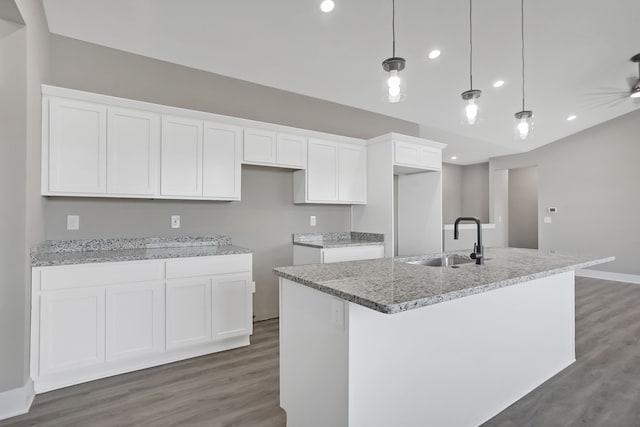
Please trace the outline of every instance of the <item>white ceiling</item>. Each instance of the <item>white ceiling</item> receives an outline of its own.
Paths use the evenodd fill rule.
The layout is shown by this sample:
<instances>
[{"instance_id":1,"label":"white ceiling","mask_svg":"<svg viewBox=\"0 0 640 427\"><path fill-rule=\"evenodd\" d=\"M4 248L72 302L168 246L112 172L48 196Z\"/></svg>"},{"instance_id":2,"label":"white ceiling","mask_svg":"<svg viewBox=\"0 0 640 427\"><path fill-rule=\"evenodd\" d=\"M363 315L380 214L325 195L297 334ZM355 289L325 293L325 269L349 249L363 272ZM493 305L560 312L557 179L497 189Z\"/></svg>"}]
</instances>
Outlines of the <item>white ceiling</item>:
<instances>
[{"instance_id":1,"label":"white ceiling","mask_svg":"<svg viewBox=\"0 0 640 427\"><path fill-rule=\"evenodd\" d=\"M516 0L486 0L474 2L474 89L481 89L482 122L472 127L461 124L462 101L459 94L469 88L468 0L396 0L396 25L397 55L406 58L407 100L395 105L382 102L382 60L391 56L391 0L336 0L335 10L328 15L319 11L320 0L43 0L51 32L86 41L391 116L420 124L421 136L448 143L445 160L456 154L461 165L478 162L494 156L527 151L639 108L639 101L624 97L639 70L628 58L640 52L638 33L640 18L640 0L525 0L526 83L526 107L535 113L535 132L532 140L516 141L512 136L513 114L521 109L520 46L520 2ZM427 52L438 47L443 53L437 60L428 60ZM501 89L494 89L491 84L499 77L507 82ZM579 117L570 123L565 118L572 113Z\"/></svg>"}]
</instances>

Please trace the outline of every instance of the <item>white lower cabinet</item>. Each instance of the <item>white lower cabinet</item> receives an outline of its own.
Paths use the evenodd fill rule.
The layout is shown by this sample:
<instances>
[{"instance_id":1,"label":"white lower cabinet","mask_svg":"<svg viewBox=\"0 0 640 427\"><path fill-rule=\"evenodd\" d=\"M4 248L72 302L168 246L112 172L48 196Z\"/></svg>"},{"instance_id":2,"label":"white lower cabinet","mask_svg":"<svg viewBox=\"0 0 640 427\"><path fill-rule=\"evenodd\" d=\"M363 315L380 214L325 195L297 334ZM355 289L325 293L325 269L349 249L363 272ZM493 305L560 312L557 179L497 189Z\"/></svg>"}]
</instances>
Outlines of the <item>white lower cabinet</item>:
<instances>
[{"instance_id":1,"label":"white lower cabinet","mask_svg":"<svg viewBox=\"0 0 640 427\"><path fill-rule=\"evenodd\" d=\"M160 282L146 282L148 283L126 284L106 288L106 360L109 361L135 357L164 351L165 328L164 323L164 284Z\"/></svg>"},{"instance_id":2,"label":"white lower cabinet","mask_svg":"<svg viewBox=\"0 0 640 427\"><path fill-rule=\"evenodd\" d=\"M252 254L238 254L206 257L90 264L32 268L31 374L36 392L43 392L87 381L188 358L248 345L252 329L253 302Z\"/></svg>"},{"instance_id":3,"label":"white lower cabinet","mask_svg":"<svg viewBox=\"0 0 640 427\"><path fill-rule=\"evenodd\" d=\"M181 279L167 281L166 285L167 341L167 348L169 349L207 342L211 341L211 278Z\"/></svg>"},{"instance_id":4,"label":"white lower cabinet","mask_svg":"<svg viewBox=\"0 0 640 427\"><path fill-rule=\"evenodd\" d=\"M222 339L250 334L252 333L252 319L253 313L247 309L251 306L250 302L252 298L252 286L251 277L246 274L233 274L229 275L224 275L214 276L212 280L212 330L213 340Z\"/></svg>"},{"instance_id":5,"label":"white lower cabinet","mask_svg":"<svg viewBox=\"0 0 640 427\"><path fill-rule=\"evenodd\" d=\"M40 353L39 373L44 375L73 370L93 365L104 364L105 356L105 289L100 288L53 291L40 296L40 322L41 326L39 338Z\"/></svg>"}]
</instances>

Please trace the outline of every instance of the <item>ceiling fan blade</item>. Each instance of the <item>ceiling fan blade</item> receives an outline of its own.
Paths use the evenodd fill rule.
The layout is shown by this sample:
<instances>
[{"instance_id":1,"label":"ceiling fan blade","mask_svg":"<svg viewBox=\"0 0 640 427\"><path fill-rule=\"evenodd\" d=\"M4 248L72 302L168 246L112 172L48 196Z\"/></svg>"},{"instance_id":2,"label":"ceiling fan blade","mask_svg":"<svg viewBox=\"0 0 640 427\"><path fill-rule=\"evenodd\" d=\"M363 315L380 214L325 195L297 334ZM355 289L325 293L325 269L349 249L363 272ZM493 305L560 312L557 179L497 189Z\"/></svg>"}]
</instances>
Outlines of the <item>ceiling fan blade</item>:
<instances>
[{"instance_id":1,"label":"ceiling fan blade","mask_svg":"<svg viewBox=\"0 0 640 427\"><path fill-rule=\"evenodd\" d=\"M609 108L613 108L623 103L628 101L629 97L627 95L627 97L616 99L608 103L607 103L606 107Z\"/></svg>"},{"instance_id":2,"label":"ceiling fan blade","mask_svg":"<svg viewBox=\"0 0 640 427\"><path fill-rule=\"evenodd\" d=\"M629 93L629 91L623 91L617 90L619 91L603 92L591 92L582 94L585 96L594 97L610 97L627 96Z\"/></svg>"},{"instance_id":3,"label":"ceiling fan blade","mask_svg":"<svg viewBox=\"0 0 640 427\"><path fill-rule=\"evenodd\" d=\"M589 109L596 109L604 107L610 108L620 103L625 101L629 98L627 93L622 95L618 95L613 98L609 97L608 98L592 99L587 99L583 100L584 108Z\"/></svg>"}]
</instances>

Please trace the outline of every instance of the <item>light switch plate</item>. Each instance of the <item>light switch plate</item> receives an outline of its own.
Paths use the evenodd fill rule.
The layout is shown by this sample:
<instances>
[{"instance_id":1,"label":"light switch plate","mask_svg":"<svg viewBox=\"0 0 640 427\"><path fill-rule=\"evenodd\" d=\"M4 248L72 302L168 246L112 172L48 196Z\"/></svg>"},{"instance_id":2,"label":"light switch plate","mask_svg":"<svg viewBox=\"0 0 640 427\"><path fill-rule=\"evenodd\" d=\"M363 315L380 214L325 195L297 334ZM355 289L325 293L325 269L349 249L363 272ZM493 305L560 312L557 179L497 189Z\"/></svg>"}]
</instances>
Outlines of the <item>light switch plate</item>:
<instances>
[{"instance_id":1,"label":"light switch plate","mask_svg":"<svg viewBox=\"0 0 640 427\"><path fill-rule=\"evenodd\" d=\"M310 226L315 227L317 225L316 216L310 216Z\"/></svg>"},{"instance_id":2,"label":"light switch plate","mask_svg":"<svg viewBox=\"0 0 640 427\"><path fill-rule=\"evenodd\" d=\"M172 215L171 218L171 228L178 229L176 228L180 228L180 216L178 215Z\"/></svg>"},{"instance_id":3,"label":"light switch plate","mask_svg":"<svg viewBox=\"0 0 640 427\"><path fill-rule=\"evenodd\" d=\"M67 230L79 230L79 215L67 215Z\"/></svg>"}]
</instances>

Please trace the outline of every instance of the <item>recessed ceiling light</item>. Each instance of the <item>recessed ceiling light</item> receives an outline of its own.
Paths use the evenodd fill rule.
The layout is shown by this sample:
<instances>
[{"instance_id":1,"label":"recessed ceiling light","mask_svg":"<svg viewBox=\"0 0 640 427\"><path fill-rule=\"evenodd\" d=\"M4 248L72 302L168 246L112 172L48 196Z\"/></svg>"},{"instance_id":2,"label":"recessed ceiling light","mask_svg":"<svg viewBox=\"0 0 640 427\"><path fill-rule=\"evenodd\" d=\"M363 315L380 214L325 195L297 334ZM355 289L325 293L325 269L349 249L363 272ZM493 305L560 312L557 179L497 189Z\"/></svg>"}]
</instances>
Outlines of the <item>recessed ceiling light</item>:
<instances>
[{"instance_id":1,"label":"recessed ceiling light","mask_svg":"<svg viewBox=\"0 0 640 427\"><path fill-rule=\"evenodd\" d=\"M439 57L441 53L441 51L437 49L435 49L428 53L429 60L430 59L435 59Z\"/></svg>"},{"instance_id":2,"label":"recessed ceiling light","mask_svg":"<svg viewBox=\"0 0 640 427\"><path fill-rule=\"evenodd\" d=\"M335 5L334 1L332 0L323 0L321 3L320 7L321 11L326 13L330 12L334 9Z\"/></svg>"},{"instance_id":3,"label":"recessed ceiling light","mask_svg":"<svg viewBox=\"0 0 640 427\"><path fill-rule=\"evenodd\" d=\"M452 160L456 160L457 158L457 156L451 156L450 159Z\"/></svg>"},{"instance_id":4,"label":"recessed ceiling light","mask_svg":"<svg viewBox=\"0 0 640 427\"><path fill-rule=\"evenodd\" d=\"M494 88L498 88L504 85L505 82L502 80L498 80L494 82L493 85Z\"/></svg>"},{"instance_id":5,"label":"recessed ceiling light","mask_svg":"<svg viewBox=\"0 0 640 427\"><path fill-rule=\"evenodd\" d=\"M575 115L569 115L567 118L568 121L572 121L576 119L578 117Z\"/></svg>"}]
</instances>

